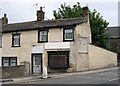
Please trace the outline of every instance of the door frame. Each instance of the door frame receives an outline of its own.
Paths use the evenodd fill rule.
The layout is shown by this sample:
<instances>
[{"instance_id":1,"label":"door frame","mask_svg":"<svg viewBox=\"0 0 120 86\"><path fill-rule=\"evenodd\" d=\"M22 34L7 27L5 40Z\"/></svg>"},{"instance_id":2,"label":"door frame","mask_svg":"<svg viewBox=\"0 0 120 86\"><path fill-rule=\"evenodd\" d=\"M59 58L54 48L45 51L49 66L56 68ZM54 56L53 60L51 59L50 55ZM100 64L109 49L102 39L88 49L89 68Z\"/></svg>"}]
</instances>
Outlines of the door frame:
<instances>
[{"instance_id":1,"label":"door frame","mask_svg":"<svg viewBox=\"0 0 120 86\"><path fill-rule=\"evenodd\" d=\"M43 71L42 66L43 62L42 64L43 60L42 62L42 53L32 53L31 56L31 63L32 75L33 73L33 56L36 55L41 55L41 75Z\"/></svg>"}]
</instances>

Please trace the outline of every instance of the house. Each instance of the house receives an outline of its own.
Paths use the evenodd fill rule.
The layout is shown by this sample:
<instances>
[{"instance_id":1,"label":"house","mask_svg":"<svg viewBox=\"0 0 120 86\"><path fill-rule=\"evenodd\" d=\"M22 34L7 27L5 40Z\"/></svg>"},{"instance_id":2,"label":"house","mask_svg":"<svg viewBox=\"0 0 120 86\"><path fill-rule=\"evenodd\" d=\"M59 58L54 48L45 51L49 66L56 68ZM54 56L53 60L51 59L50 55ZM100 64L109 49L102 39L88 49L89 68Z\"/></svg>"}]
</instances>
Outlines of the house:
<instances>
[{"instance_id":1,"label":"house","mask_svg":"<svg viewBox=\"0 0 120 86\"><path fill-rule=\"evenodd\" d=\"M118 61L120 58L120 30L119 26L112 26L114 27L109 27L108 26L107 31L110 35L109 40L109 50L117 53L118 55Z\"/></svg>"},{"instance_id":2,"label":"house","mask_svg":"<svg viewBox=\"0 0 120 86\"><path fill-rule=\"evenodd\" d=\"M95 46L91 44L91 31L89 21L88 13L88 9L89 8L85 7L83 9L84 15L83 17L55 20L44 20L44 13L40 7L40 9L37 13L37 21L24 22L20 23L8 24L8 20L5 14L3 18L2 35L2 47L1 66L3 67L10 66L14 66L23 64L27 64L27 68L30 73L42 73L44 67L47 67L48 72L67 72L84 71L94 69L109 67L115 66L117 65L117 61L116 57L117 57L116 53L111 52L101 48Z\"/></svg>"}]
</instances>

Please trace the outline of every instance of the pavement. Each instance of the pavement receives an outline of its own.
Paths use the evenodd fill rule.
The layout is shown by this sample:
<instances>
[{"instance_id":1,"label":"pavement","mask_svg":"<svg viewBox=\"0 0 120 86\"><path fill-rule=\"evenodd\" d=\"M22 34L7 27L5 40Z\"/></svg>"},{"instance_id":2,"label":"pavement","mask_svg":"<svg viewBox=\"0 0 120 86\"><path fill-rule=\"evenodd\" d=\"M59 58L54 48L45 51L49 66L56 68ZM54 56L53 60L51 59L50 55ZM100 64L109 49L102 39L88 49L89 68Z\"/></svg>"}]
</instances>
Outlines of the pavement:
<instances>
[{"instance_id":1,"label":"pavement","mask_svg":"<svg viewBox=\"0 0 120 86\"><path fill-rule=\"evenodd\" d=\"M117 67L111 67L113 68L108 68L95 70L85 71L81 72L67 73L54 73L48 74L48 78L43 78L42 74L32 75L34 74L27 76L25 76L17 78L4 79L0 79L0 83L5 84L18 82L27 81L25 82L29 81L34 80L40 79L38 80L48 79L55 78L59 78L72 75L79 74L85 74L96 73L100 72L114 70L119 68Z\"/></svg>"}]
</instances>

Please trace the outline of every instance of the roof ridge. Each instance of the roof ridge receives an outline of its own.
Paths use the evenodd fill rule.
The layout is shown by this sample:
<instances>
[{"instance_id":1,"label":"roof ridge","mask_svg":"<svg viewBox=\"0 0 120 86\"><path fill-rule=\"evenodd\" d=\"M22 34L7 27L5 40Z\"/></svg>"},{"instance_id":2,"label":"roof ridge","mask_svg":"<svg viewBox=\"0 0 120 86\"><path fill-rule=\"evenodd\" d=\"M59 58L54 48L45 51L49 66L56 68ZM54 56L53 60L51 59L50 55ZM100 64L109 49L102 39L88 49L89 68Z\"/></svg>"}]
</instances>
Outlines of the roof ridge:
<instances>
[{"instance_id":1,"label":"roof ridge","mask_svg":"<svg viewBox=\"0 0 120 86\"><path fill-rule=\"evenodd\" d=\"M83 17L77 17L73 18L69 18L63 19L59 19L47 20L39 21L35 20L37 21L33 21L21 22L6 24L8 25L19 24L27 23L38 22L47 22L48 20L48 22L52 21L50 22L55 21L63 21L68 20L81 19L86 19Z\"/></svg>"},{"instance_id":2,"label":"roof ridge","mask_svg":"<svg viewBox=\"0 0 120 86\"><path fill-rule=\"evenodd\" d=\"M8 24L3 26L3 32L18 31L27 30L31 30L40 28L44 28L57 27L66 26L70 25L74 25L84 23L88 21L87 18L83 17L77 17L75 18L61 19L50 20L36 21L23 22L19 23Z\"/></svg>"}]
</instances>

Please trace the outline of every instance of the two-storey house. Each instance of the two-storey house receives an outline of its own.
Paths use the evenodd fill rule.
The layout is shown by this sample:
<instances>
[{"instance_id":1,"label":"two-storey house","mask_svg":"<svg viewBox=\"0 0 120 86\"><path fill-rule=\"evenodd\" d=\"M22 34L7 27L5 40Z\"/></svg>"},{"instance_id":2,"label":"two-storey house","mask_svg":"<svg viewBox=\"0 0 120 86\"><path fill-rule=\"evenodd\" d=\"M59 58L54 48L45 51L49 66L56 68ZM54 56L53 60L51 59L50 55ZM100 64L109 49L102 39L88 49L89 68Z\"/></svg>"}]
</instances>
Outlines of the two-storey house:
<instances>
[{"instance_id":1,"label":"two-storey house","mask_svg":"<svg viewBox=\"0 0 120 86\"><path fill-rule=\"evenodd\" d=\"M83 11L84 15L83 17L67 19L49 20L44 20L44 11L43 13L42 8L38 11L37 12L37 21L23 22L21 23L7 24L8 21L5 14L3 20L4 20L2 28L2 51L1 64L3 67L7 66L11 66L20 65L24 63L28 63L28 67L27 67L31 74L32 73L42 73L43 69L43 67L47 67L49 73L50 72L61 72L59 71L66 72L83 71L91 69L103 68L101 67L104 67L99 65L105 63L105 61L101 60L101 62L96 61L95 58L92 62L92 59L97 57L97 54L100 53L101 56L101 51L103 50L99 49L100 52L99 52L91 54L89 53L94 52L95 52L97 48L92 49L95 46L89 45L91 42L91 31L89 21L88 12L88 8L84 6ZM114 67L116 64L116 57L115 59L116 54L110 54L108 57L112 58L112 62L111 60L107 61L106 62L110 62L107 64L112 64ZM101 63L98 65L94 65L98 63ZM114 58L110 57L114 55ZM96 58L98 59L100 59L101 58ZM91 49L91 52L89 50ZM89 65L92 64L91 66Z\"/></svg>"}]
</instances>

